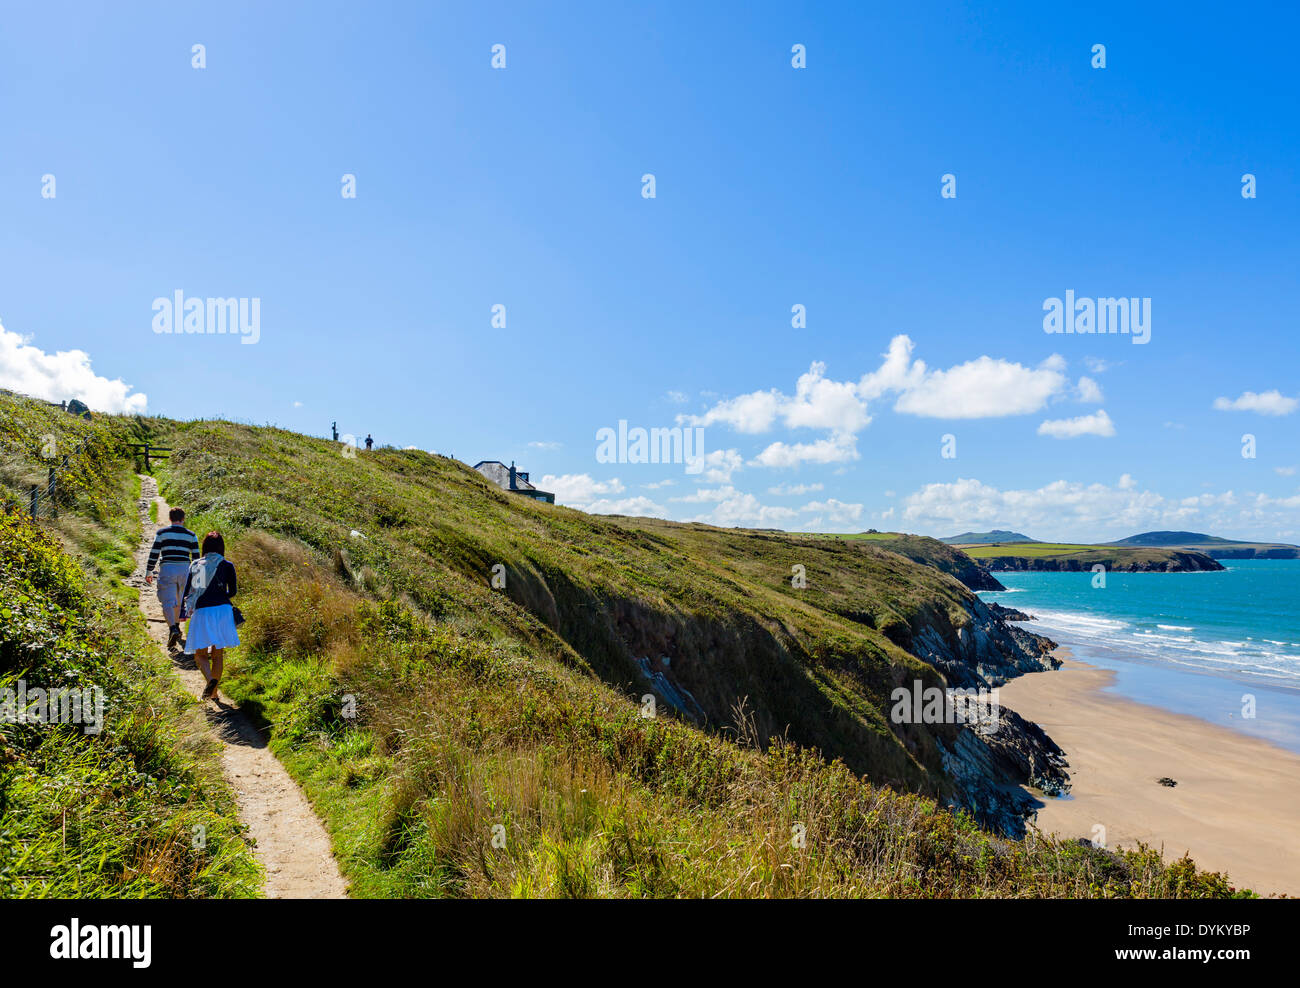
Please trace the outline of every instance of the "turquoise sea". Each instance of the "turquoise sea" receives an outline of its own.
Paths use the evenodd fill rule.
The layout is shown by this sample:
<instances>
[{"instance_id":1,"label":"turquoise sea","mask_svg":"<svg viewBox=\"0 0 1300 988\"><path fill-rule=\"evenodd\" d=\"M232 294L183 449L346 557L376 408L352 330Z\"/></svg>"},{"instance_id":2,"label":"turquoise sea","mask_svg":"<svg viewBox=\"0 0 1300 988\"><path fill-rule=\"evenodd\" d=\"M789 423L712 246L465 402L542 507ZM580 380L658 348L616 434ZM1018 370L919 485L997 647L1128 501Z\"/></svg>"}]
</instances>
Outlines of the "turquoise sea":
<instances>
[{"instance_id":1,"label":"turquoise sea","mask_svg":"<svg viewBox=\"0 0 1300 988\"><path fill-rule=\"evenodd\" d=\"M1300 752L1300 560L1222 560L1226 571L1209 573L1107 573L1105 588L1093 588L1093 573L1009 572L995 574L1007 591L982 593L980 597L1033 614L1038 619L1024 625L1068 647L1077 659L1118 673L1112 690L1130 699L1189 714L1265 738ZM1254 698L1255 716L1250 718L1246 695Z\"/></svg>"}]
</instances>

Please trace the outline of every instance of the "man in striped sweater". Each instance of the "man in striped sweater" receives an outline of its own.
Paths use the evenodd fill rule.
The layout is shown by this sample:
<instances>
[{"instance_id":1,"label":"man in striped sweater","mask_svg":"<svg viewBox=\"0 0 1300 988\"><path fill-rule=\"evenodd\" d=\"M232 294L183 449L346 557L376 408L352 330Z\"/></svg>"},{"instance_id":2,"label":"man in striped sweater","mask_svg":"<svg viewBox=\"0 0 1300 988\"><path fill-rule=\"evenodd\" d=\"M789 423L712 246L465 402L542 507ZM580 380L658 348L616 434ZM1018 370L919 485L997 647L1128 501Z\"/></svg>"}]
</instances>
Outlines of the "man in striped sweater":
<instances>
[{"instance_id":1,"label":"man in striped sweater","mask_svg":"<svg viewBox=\"0 0 1300 988\"><path fill-rule=\"evenodd\" d=\"M159 564L157 594L169 627L168 649L181 644L180 612L190 561L200 558L200 547L195 533L182 526L186 514L181 508L172 508L169 513L170 525L158 530L148 558L145 577L147 585L153 583L155 565Z\"/></svg>"}]
</instances>

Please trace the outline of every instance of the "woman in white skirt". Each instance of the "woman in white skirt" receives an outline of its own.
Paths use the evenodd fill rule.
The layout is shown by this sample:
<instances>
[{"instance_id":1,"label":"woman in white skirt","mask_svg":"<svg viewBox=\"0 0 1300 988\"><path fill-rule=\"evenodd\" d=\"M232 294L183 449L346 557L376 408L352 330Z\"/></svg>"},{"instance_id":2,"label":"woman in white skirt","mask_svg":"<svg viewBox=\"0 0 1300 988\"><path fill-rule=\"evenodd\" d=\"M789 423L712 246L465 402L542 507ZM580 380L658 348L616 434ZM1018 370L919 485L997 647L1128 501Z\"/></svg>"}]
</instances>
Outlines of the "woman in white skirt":
<instances>
[{"instance_id":1,"label":"woman in white skirt","mask_svg":"<svg viewBox=\"0 0 1300 988\"><path fill-rule=\"evenodd\" d=\"M196 665L208 681L202 696L206 699L215 696L223 672L224 650L239 645L232 600L237 588L235 567L224 558L224 540L220 533L212 531L203 538L201 558L191 563L184 593L184 612L190 616L185 646L187 651L194 654Z\"/></svg>"}]
</instances>

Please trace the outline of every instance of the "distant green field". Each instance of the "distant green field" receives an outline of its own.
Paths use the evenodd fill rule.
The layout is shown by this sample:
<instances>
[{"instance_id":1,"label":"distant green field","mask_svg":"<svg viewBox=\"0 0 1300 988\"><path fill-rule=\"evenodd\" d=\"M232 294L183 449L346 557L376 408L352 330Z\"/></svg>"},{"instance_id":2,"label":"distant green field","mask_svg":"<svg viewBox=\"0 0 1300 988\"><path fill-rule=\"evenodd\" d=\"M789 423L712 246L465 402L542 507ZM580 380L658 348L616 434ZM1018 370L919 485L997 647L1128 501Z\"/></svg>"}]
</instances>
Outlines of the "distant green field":
<instances>
[{"instance_id":1,"label":"distant green field","mask_svg":"<svg viewBox=\"0 0 1300 988\"><path fill-rule=\"evenodd\" d=\"M1039 560L1050 568L1080 569L1100 565L1112 570L1163 571L1178 571L1219 568L1206 556L1180 548L1160 547L1121 547L1101 545L1048 543L1005 543L954 547L971 557L983 561L994 571L1024 568L1015 564L1014 560L1034 560L1037 569Z\"/></svg>"},{"instance_id":2,"label":"distant green field","mask_svg":"<svg viewBox=\"0 0 1300 988\"><path fill-rule=\"evenodd\" d=\"M984 558L1010 556L1027 557L1035 558L1048 556L1071 555L1089 552L1103 551L1112 554L1116 552L1116 547L1106 547L1098 545L1074 544L1035 543L1013 543L966 545L954 546L973 558Z\"/></svg>"}]
</instances>

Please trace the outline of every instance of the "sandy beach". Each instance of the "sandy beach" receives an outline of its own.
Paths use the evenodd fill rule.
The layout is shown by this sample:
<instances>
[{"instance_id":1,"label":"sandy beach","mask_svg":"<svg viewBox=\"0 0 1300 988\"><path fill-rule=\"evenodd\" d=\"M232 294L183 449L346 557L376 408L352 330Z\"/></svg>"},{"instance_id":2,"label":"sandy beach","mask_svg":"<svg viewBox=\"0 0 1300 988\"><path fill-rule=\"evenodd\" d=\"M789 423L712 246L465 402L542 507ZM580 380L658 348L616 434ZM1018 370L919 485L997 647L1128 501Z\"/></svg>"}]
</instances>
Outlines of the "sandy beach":
<instances>
[{"instance_id":1,"label":"sandy beach","mask_svg":"<svg viewBox=\"0 0 1300 988\"><path fill-rule=\"evenodd\" d=\"M1261 894L1300 895L1300 756L1255 738L1188 716L1169 712L1102 692L1112 681L1114 673L1071 659L1066 649L1059 652L1065 663L1058 671L1027 674L999 688L999 702L1040 725L1066 752L1072 784L1070 799L1045 799L1036 821L1041 830L1068 837L1093 837L1095 825L1104 826L1107 847L1132 846L1139 840L1163 850L1168 860L1189 852L1201 868L1227 872L1237 887L1250 887ZM1170 789L1156 781L1166 776L1178 784Z\"/></svg>"}]
</instances>

